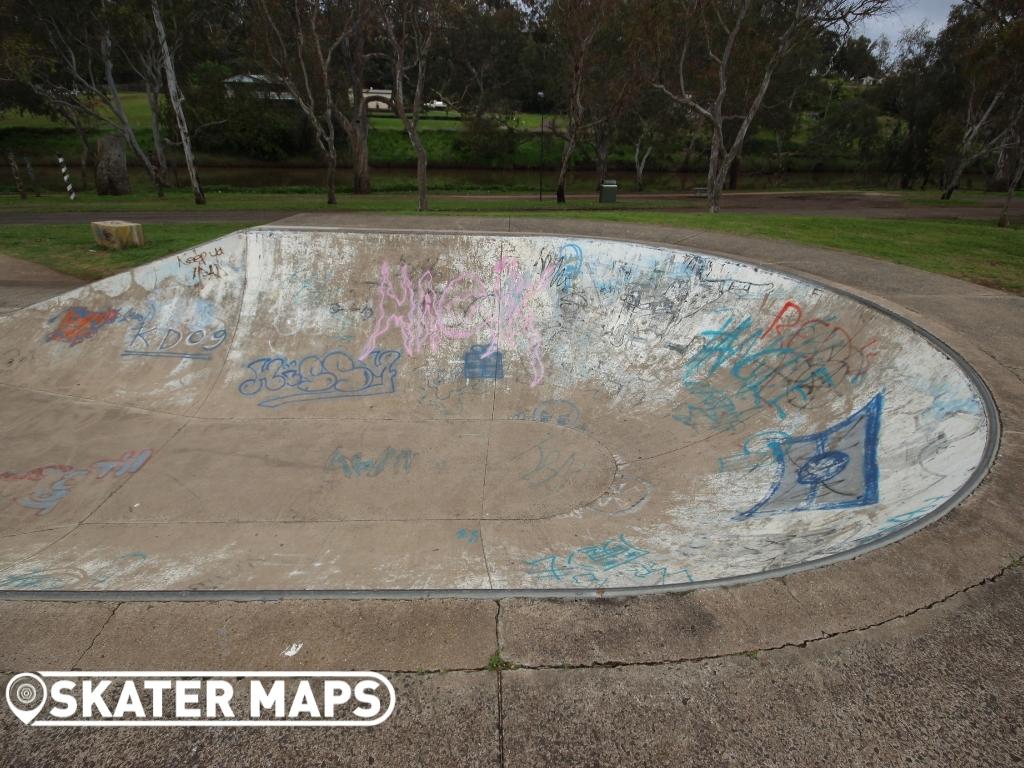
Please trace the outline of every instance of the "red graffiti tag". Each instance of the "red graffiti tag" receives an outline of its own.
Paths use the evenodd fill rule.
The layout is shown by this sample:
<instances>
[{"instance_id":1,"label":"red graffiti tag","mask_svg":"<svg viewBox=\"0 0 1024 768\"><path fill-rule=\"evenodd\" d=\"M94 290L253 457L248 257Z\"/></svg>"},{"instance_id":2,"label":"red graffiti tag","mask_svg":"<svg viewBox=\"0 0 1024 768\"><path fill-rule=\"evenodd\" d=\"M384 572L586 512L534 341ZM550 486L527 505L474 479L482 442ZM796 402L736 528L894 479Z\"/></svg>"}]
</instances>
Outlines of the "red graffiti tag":
<instances>
[{"instance_id":1,"label":"red graffiti tag","mask_svg":"<svg viewBox=\"0 0 1024 768\"><path fill-rule=\"evenodd\" d=\"M104 326L118 319L119 313L115 308L94 312L79 306L68 308L60 317L56 329L47 336L47 341L63 341L73 346L93 336Z\"/></svg>"}]
</instances>

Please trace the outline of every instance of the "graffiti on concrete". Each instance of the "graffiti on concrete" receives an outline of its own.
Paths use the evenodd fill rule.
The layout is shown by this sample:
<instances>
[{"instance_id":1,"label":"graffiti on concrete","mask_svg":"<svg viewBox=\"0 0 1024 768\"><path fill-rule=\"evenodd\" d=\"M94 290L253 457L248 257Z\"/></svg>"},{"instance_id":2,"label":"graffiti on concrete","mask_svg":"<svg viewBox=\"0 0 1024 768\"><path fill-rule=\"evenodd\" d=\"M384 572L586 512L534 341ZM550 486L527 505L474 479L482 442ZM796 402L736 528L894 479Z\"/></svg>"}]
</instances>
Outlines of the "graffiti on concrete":
<instances>
[{"instance_id":1,"label":"graffiti on concrete","mask_svg":"<svg viewBox=\"0 0 1024 768\"><path fill-rule=\"evenodd\" d=\"M94 588L102 585L114 578L129 575L145 563L147 559L146 554L141 552L131 552L108 561L90 564L89 571L79 568L47 569L33 568L0 575L0 589L19 590L50 590L81 589L87 585Z\"/></svg>"},{"instance_id":2,"label":"graffiti on concrete","mask_svg":"<svg viewBox=\"0 0 1024 768\"><path fill-rule=\"evenodd\" d=\"M356 360L343 350L336 350L320 355L313 354L296 361L282 356L264 357L252 361L245 365L251 375L238 386L239 393L247 397L264 396L258 405L271 408L307 400L369 396L394 393L396 385L396 365L402 353L394 350L375 350L367 356L371 359L366 363Z\"/></svg>"},{"instance_id":3,"label":"graffiti on concrete","mask_svg":"<svg viewBox=\"0 0 1024 768\"><path fill-rule=\"evenodd\" d=\"M411 470L415 453L410 449L398 450L388 447L376 458L363 458L361 452L348 455L342 452L341 448L336 449L328 460L326 470L336 470L340 469L346 478L359 477L376 477L390 469L392 475L405 474Z\"/></svg>"},{"instance_id":4,"label":"graffiti on concrete","mask_svg":"<svg viewBox=\"0 0 1024 768\"><path fill-rule=\"evenodd\" d=\"M823 431L803 437L792 437L769 441L768 445L776 465L776 478L768 495L750 509L738 515L735 519L743 519L758 515L803 510L827 510L863 507L879 502L877 450L884 398L883 393L878 393L860 410Z\"/></svg>"},{"instance_id":5,"label":"graffiti on concrete","mask_svg":"<svg viewBox=\"0 0 1024 768\"><path fill-rule=\"evenodd\" d=\"M151 303L144 312L131 308L111 308L95 311L77 305L50 319L57 327L45 337L47 341L58 341L73 346L93 337L102 329L114 323L133 323L132 328L121 355L127 357L169 357L185 359L208 360L212 357L211 353L226 341L228 333L224 325L213 322L208 324L156 322L155 318L158 308Z\"/></svg>"},{"instance_id":6,"label":"graffiti on concrete","mask_svg":"<svg viewBox=\"0 0 1024 768\"><path fill-rule=\"evenodd\" d=\"M540 256L534 264L534 268L542 274L551 274L549 284L564 293L572 293L574 289L574 283L583 270L584 261L582 248L577 243L567 243L560 246L557 251L550 247L542 248Z\"/></svg>"},{"instance_id":7,"label":"graffiti on concrete","mask_svg":"<svg viewBox=\"0 0 1024 768\"><path fill-rule=\"evenodd\" d=\"M528 576L549 586L561 586L569 588L604 588L614 579L614 586L654 586L678 583L689 583L695 581L688 567L678 568L662 563L648 551L631 543L623 533L616 538L609 539L597 544L576 548L565 554L551 554L525 561Z\"/></svg>"},{"instance_id":8,"label":"graffiti on concrete","mask_svg":"<svg viewBox=\"0 0 1024 768\"><path fill-rule=\"evenodd\" d=\"M147 328L143 323L139 323L130 338L121 356L158 357L169 357L185 359L207 360L212 359L212 352L222 345L228 337L228 331L222 327L212 330L181 325L177 327L154 325Z\"/></svg>"},{"instance_id":9,"label":"graffiti on concrete","mask_svg":"<svg viewBox=\"0 0 1024 768\"><path fill-rule=\"evenodd\" d=\"M393 328L401 332L405 353L412 357L426 350L437 351L445 340L478 339L484 343L487 357L501 349L521 348L527 359L534 386L543 380L542 337L536 326L535 302L547 287L556 266L550 264L538 277L525 274L515 260L501 257L489 274L462 272L443 285L435 286L433 274L427 269L413 282L407 263L399 266L397 286L389 262L382 262L375 312L375 325L359 357L364 361L388 330Z\"/></svg>"},{"instance_id":10,"label":"graffiti on concrete","mask_svg":"<svg viewBox=\"0 0 1024 768\"><path fill-rule=\"evenodd\" d=\"M503 356L499 350L483 345L474 345L467 350L464 356L464 363L463 374L465 379L488 379L495 380L504 378Z\"/></svg>"},{"instance_id":11,"label":"graffiti on concrete","mask_svg":"<svg viewBox=\"0 0 1024 768\"><path fill-rule=\"evenodd\" d=\"M971 376L913 328L843 294L737 261L633 243L534 236L427 235L282 231L249 234L194 250L31 310L24 334L16 327L0 359L16 439L31 445L33 425L13 401L74 408L75 399L36 394L48 385L116 407L169 408L202 418L288 415L287 432L311 436L316 476L301 476L290 493L301 501L346 485L349 506L369 499L378 522L395 525L403 504L383 510L382 499L420 500L442 539L429 547L461 551L458 567L398 573L384 562L359 583L367 588L499 587L588 588L659 585L747 575L828 557L886 540L933 519L987 461L989 405ZM21 528L52 527L73 511L92 506L126 480L142 501L170 480L141 455L115 458L130 441L109 454L47 454L0 476L0 498ZM92 557L74 536L49 552L74 553L70 559L19 557L19 567L0 570L0 582L20 588L96 581ZM296 575L350 587L339 549L318 573L296 566ZM213 516L225 492L188 482ZM315 436L329 411L342 418L329 442ZM96 355L83 378L67 373L84 355ZM296 405L307 400L386 396L372 400ZM420 484L428 475L448 483L426 495ZM260 519L261 492L252 480L248 491ZM488 537L482 537L480 499L487 503ZM494 418L532 423L497 428ZM209 367L230 352L227 371ZM139 573L156 582L155 561Z\"/></svg>"},{"instance_id":12,"label":"graffiti on concrete","mask_svg":"<svg viewBox=\"0 0 1024 768\"><path fill-rule=\"evenodd\" d=\"M479 529L472 529L460 528L456 533L457 538L464 541L469 544L477 544L480 540L480 533Z\"/></svg>"},{"instance_id":13,"label":"graffiti on concrete","mask_svg":"<svg viewBox=\"0 0 1024 768\"><path fill-rule=\"evenodd\" d=\"M109 476L120 478L127 474L134 474L148 461L152 454L150 448L139 451L127 451L120 458L112 460L100 460L87 467L79 468L69 465L46 465L22 472L13 472L9 471L0 473L0 481L28 481L36 483L36 487L30 495L18 498L17 503L23 507L35 510L41 515L52 511L57 504L71 493L75 482L91 476L98 481Z\"/></svg>"},{"instance_id":14,"label":"graffiti on concrete","mask_svg":"<svg viewBox=\"0 0 1024 768\"><path fill-rule=\"evenodd\" d=\"M585 468L581 465L577 464L575 452L559 447L553 443L552 438L547 437L531 449L536 452L535 464L531 468L520 475L520 479L525 480L530 487L535 488L541 487L552 490L567 484Z\"/></svg>"},{"instance_id":15,"label":"graffiti on concrete","mask_svg":"<svg viewBox=\"0 0 1024 768\"><path fill-rule=\"evenodd\" d=\"M118 320L120 312L115 308L110 308L103 310L93 311L81 306L72 306L59 315L50 318L49 323L57 322L54 330L46 336L46 341L56 341L63 342L73 347L84 341L93 337L104 327Z\"/></svg>"},{"instance_id":16,"label":"graffiti on concrete","mask_svg":"<svg viewBox=\"0 0 1024 768\"><path fill-rule=\"evenodd\" d=\"M462 416L466 414L468 405L479 399L482 394L491 392L484 379L468 379L463 375L463 371L457 368L444 368L427 365L414 370L410 378L414 383L419 383L418 403L435 411L443 417Z\"/></svg>"},{"instance_id":17,"label":"graffiti on concrete","mask_svg":"<svg viewBox=\"0 0 1024 768\"><path fill-rule=\"evenodd\" d=\"M199 283L208 278L222 278L228 270L218 260L224 253L223 248L217 247L210 251L195 252L189 256L177 255L178 264L188 271L193 282Z\"/></svg>"},{"instance_id":18,"label":"graffiti on concrete","mask_svg":"<svg viewBox=\"0 0 1024 768\"><path fill-rule=\"evenodd\" d=\"M569 428L582 430L586 429L581 422L580 409L573 400L553 399L542 401L530 411L520 411L513 414L512 419L532 421L542 423L550 423Z\"/></svg>"},{"instance_id":19,"label":"graffiti on concrete","mask_svg":"<svg viewBox=\"0 0 1024 768\"><path fill-rule=\"evenodd\" d=\"M789 413L806 408L816 395L846 382L857 384L868 370L876 353L873 348L878 342L873 338L859 344L833 317L804 319L802 310L796 302L788 300L765 329L758 328L751 316L740 319L730 316L719 327L701 332L703 344L685 363L681 377L683 387L692 399L674 415L674 419L694 428L706 427L731 431L741 424L749 413L767 407L781 420Z\"/></svg>"}]
</instances>

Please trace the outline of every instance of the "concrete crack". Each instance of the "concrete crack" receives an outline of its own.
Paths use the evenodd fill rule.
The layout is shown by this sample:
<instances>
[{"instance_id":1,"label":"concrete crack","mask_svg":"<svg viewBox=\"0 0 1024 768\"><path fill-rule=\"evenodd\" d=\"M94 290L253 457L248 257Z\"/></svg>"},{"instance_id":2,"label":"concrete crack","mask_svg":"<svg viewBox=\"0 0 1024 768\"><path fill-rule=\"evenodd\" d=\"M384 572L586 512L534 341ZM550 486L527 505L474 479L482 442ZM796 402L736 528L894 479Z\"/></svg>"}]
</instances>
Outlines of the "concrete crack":
<instances>
[{"instance_id":1,"label":"concrete crack","mask_svg":"<svg viewBox=\"0 0 1024 768\"><path fill-rule=\"evenodd\" d=\"M1024 557L1015 559L994 574L917 608L874 623L832 632L821 632L819 636L809 637L800 641L701 656L691 656L645 661L626 661L618 660L576 664L522 664L508 661L506 669L540 671L635 667L653 667L673 664L696 663L794 648L805 649L814 644L846 635L872 630L935 608L959 596L998 581L1008 573L1021 568L1024 561ZM488 671L492 667L484 666L475 668L420 670L414 671L421 674L437 674L449 672L475 672ZM496 617L496 639L498 643L498 658L501 652L500 637L500 601L496 601L499 607ZM499 678L499 716L501 707L501 668L497 670ZM388 670L395 674L412 673L407 670ZM499 738L501 722L499 717Z\"/></svg>"},{"instance_id":2,"label":"concrete crack","mask_svg":"<svg viewBox=\"0 0 1024 768\"><path fill-rule=\"evenodd\" d=\"M503 693L502 689L503 681L502 676L503 672L501 663L498 663L496 671L497 706L497 719L499 762L500 768L505 768L505 755L503 725ZM500 623L501 600L496 600L495 628L496 656L500 662L501 656Z\"/></svg>"},{"instance_id":3,"label":"concrete crack","mask_svg":"<svg viewBox=\"0 0 1024 768\"><path fill-rule=\"evenodd\" d=\"M694 663L709 661L738 656L748 656L753 653L770 652L793 648L805 649L811 645L834 638L875 629L935 608L959 596L998 581L1008 573L1021 567L1024 558L1016 558L995 574L946 595L925 605L871 624L832 632L822 632L819 636L807 638L798 642L788 642L773 646L752 648L726 653L692 657L683 657L650 661L610 661L571 665L528 665L514 664L515 669L544 670L606 668L641 666L657 666L669 664Z\"/></svg>"},{"instance_id":4,"label":"concrete crack","mask_svg":"<svg viewBox=\"0 0 1024 768\"><path fill-rule=\"evenodd\" d=\"M80 670L79 666L82 661L89 653L93 648L99 637L113 618L116 612L123 603L115 603L113 608L103 624L92 639L87 647L71 666L71 670Z\"/></svg>"}]
</instances>

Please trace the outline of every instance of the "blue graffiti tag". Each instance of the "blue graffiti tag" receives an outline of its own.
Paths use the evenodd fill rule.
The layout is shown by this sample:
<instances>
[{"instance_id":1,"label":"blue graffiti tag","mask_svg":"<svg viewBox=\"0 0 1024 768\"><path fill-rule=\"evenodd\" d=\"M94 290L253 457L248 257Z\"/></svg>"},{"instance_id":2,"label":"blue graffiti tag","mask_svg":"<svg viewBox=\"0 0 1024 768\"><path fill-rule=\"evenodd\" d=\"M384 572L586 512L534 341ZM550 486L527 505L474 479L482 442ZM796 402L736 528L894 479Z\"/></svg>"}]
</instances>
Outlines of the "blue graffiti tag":
<instances>
[{"instance_id":1,"label":"blue graffiti tag","mask_svg":"<svg viewBox=\"0 0 1024 768\"><path fill-rule=\"evenodd\" d=\"M341 469L346 477L375 477L381 474L390 467L393 474L408 473L411 469L415 453L411 450L407 449L399 451L388 446L377 458L363 458L360 451L349 456L342 453L340 448L336 449L326 464L326 470Z\"/></svg>"},{"instance_id":2,"label":"blue graffiti tag","mask_svg":"<svg viewBox=\"0 0 1024 768\"><path fill-rule=\"evenodd\" d=\"M604 588L614 576L633 585L650 586L695 581L687 568L673 569L658 562L647 550L637 547L621 533L617 538L609 539L598 544L580 547L571 551L566 555L550 555L527 561L528 574L540 580L548 580L573 588Z\"/></svg>"},{"instance_id":3,"label":"blue graffiti tag","mask_svg":"<svg viewBox=\"0 0 1024 768\"><path fill-rule=\"evenodd\" d=\"M464 540L470 544L475 544L479 542L480 538L480 534L479 529L472 529L460 528L456 535L460 539Z\"/></svg>"},{"instance_id":4,"label":"blue graffiti tag","mask_svg":"<svg viewBox=\"0 0 1024 768\"><path fill-rule=\"evenodd\" d=\"M486 345L474 345L469 348L464 356L464 378L469 379L490 379L495 380L504 378L503 357L501 352Z\"/></svg>"},{"instance_id":5,"label":"blue graffiti tag","mask_svg":"<svg viewBox=\"0 0 1024 768\"><path fill-rule=\"evenodd\" d=\"M565 427L582 430L586 429L581 423L581 416L579 408L574 401L568 400L555 399L542 401L530 411L520 411L513 414L512 419L533 421L543 423L552 423Z\"/></svg>"},{"instance_id":6,"label":"blue graffiti tag","mask_svg":"<svg viewBox=\"0 0 1024 768\"><path fill-rule=\"evenodd\" d=\"M733 518L739 520L762 514L793 511L843 509L867 506L879 502L877 450L884 396L879 392L860 410L825 430L805 437L792 437L769 441L768 446L776 463L776 478L767 496L750 509Z\"/></svg>"},{"instance_id":7,"label":"blue graffiti tag","mask_svg":"<svg viewBox=\"0 0 1024 768\"><path fill-rule=\"evenodd\" d=\"M703 346L683 365L681 385L694 398L673 418L696 429L703 423L715 429L734 430L751 411L767 406L782 420L793 410L806 408L817 391L835 388L844 381L854 384L861 382L874 354L874 339L857 347L852 336L836 323L834 317L817 317L803 320L803 312L795 302L788 300L767 330L757 326L751 316L740 319L729 316L718 328L702 331ZM720 371L727 376L722 383L711 381Z\"/></svg>"},{"instance_id":8,"label":"blue graffiti tag","mask_svg":"<svg viewBox=\"0 0 1024 768\"><path fill-rule=\"evenodd\" d=\"M358 361L344 351L335 350L322 355L309 355L299 360L293 360L280 356L257 358L246 365L252 375L238 386L238 390L243 396L252 397L264 392L274 395L259 401L261 407L274 407L304 400L370 396L394 393L396 384L396 364L402 354L395 350L375 350L369 354L366 363ZM284 390L286 394L273 394Z\"/></svg>"}]
</instances>

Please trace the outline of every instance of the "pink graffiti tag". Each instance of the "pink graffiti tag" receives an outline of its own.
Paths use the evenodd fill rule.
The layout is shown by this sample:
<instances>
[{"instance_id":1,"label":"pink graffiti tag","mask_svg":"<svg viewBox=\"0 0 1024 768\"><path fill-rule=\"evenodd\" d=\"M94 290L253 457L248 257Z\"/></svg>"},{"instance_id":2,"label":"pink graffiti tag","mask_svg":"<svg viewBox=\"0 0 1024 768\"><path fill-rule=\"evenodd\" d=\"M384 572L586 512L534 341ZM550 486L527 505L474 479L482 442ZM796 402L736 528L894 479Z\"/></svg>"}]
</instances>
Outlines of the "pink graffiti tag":
<instances>
[{"instance_id":1,"label":"pink graffiti tag","mask_svg":"<svg viewBox=\"0 0 1024 768\"><path fill-rule=\"evenodd\" d=\"M490 276L466 272L459 274L440 289L435 287L432 272L424 271L414 283L406 263L399 266L397 288L388 262L381 263L376 310L376 323L359 357L362 361L375 349L380 338L391 328L399 329L407 355L415 355L428 348L435 352L445 340L483 337L487 349L482 358L488 357L500 349L521 346L525 350L532 374L531 387L543 381L542 337L536 327L533 302L549 285L556 265L549 265L536 277L525 274L513 259L499 258Z\"/></svg>"}]
</instances>

